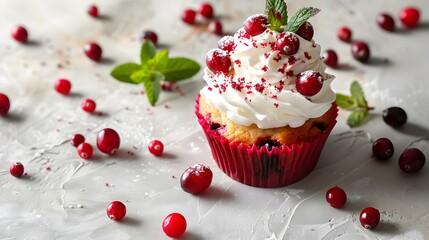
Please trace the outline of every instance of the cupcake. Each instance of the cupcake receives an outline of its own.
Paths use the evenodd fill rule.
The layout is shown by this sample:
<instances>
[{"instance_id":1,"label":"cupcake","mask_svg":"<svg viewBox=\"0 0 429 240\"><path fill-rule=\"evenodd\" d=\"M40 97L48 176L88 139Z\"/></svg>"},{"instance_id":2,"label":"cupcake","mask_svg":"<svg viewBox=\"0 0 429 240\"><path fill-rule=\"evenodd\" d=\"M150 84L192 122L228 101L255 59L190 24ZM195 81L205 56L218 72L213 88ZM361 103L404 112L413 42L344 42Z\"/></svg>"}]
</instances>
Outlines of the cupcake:
<instances>
[{"instance_id":1,"label":"cupcake","mask_svg":"<svg viewBox=\"0 0 429 240\"><path fill-rule=\"evenodd\" d=\"M210 146L214 160L222 171L235 180L248 185L258 187L279 187L289 185L306 177L315 167L327 139L336 122L337 110L335 95L330 86L335 76L326 73L320 47L313 39L313 27L307 20L319 11L313 8L303 8L288 20L285 8L267 8L266 15L260 14L249 17L241 28L232 36L223 37L218 43L218 48L209 51L206 56L206 65L204 79L207 84L201 91L196 101L196 114ZM297 19L297 15L306 17Z\"/></svg>"}]
</instances>

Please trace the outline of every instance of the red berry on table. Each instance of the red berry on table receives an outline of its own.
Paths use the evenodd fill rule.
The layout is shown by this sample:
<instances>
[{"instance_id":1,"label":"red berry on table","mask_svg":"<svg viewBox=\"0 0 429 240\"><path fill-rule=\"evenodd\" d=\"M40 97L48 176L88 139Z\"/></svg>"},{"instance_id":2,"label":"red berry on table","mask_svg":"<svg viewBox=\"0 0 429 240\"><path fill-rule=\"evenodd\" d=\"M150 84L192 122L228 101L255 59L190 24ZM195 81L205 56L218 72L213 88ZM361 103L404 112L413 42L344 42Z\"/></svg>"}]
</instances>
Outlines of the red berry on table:
<instances>
[{"instance_id":1,"label":"red berry on table","mask_svg":"<svg viewBox=\"0 0 429 240\"><path fill-rule=\"evenodd\" d=\"M397 128L405 124L407 120L407 115L405 111L402 108L398 107L390 107L382 111L382 116L385 123L394 128Z\"/></svg>"},{"instance_id":2,"label":"red berry on table","mask_svg":"<svg viewBox=\"0 0 429 240\"><path fill-rule=\"evenodd\" d=\"M178 213L171 213L163 220L162 227L163 230L166 235L171 238L178 238L182 236L185 232L187 227L187 222L185 218L182 214Z\"/></svg>"},{"instance_id":3,"label":"red berry on table","mask_svg":"<svg viewBox=\"0 0 429 240\"><path fill-rule=\"evenodd\" d=\"M306 22L302 24L298 30L297 29L296 34L310 42L314 35L314 29L311 23L307 21Z\"/></svg>"},{"instance_id":4,"label":"red berry on table","mask_svg":"<svg viewBox=\"0 0 429 240\"><path fill-rule=\"evenodd\" d=\"M161 156L163 154L164 146L162 142L158 140L154 140L149 143L148 148L149 152L156 156Z\"/></svg>"},{"instance_id":5,"label":"red berry on table","mask_svg":"<svg viewBox=\"0 0 429 240\"><path fill-rule=\"evenodd\" d=\"M70 141L71 143L74 147L78 147L79 145L85 141L85 137L83 135L79 134L74 134L76 135L73 135Z\"/></svg>"},{"instance_id":6,"label":"red berry on table","mask_svg":"<svg viewBox=\"0 0 429 240\"><path fill-rule=\"evenodd\" d=\"M370 51L368 45L364 42L360 41L352 44L352 54L355 59L363 63L368 62L368 61L370 57Z\"/></svg>"},{"instance_id":7,"label":"red berry on table","mask_svg":"<svg viewBox=\"0 0 429 240\"><path fill-rule=\"evenodd\" d=\"M244 23L244 28L246 32L252 36L254 36L258 35L262 33L267 29L267 25L269 24L267 17L265 15L257 14L258 15L254 15L247 18Z\"/></svg>"},{"instance_id":8,"label":"red berry on table","mask_svg":"<svg viewBox=\"0 0 429 240\"><path fill-rule=\"evenodd\" d=\"M371 229L377 226L380 220L380 214L379 210L372 207L368 207L368 208L363 209L361 213L360 214L360 221L362 226L367 229Z\"/></svg>"},{"instance_id":9,"label":"red berry on table","mask_svg":"<svg viewBox=\"0 0 429 240\"><path fill-rule=\"evenodd\" d=\"M110 128L107 128L100 131L97 136L97 146L100 151L107 154L112 155L118 151L120 144L120 138L118 133L114 130Z\"/></svg>"},{"instance_id":10,"label":"red berry on table","mask_svg":"<svg viewBox=\"0 0 429 240\"><path fill-rule=\"evenodd\" d=\"M346 42L351 42L352 36L352 30L351 32L350 28L346 27L340 27L342 28L338 29L337 34L338 37L341 41Z\"/></svg>"},{"instance_id":11,"label":"red berry on table","mask_svg":"<svg viewBox=\"0 0 429 240\"><path fill-rule=\"evenodd\" d=\"M387 138L379 138L373 143L372 148L373 155L378 159L381 160L385 160L389 158L393 155L394 151L394 147L392 142Z\"/></svg>"},{"instance_id":12,"label":"red berry on table","mask_svg":"<svg viewBox=\"0 0 429 240\"><path fill-rule=\"evenodd\" d=\"M191 9L187 9L183 11L182 14L181 18L183 22L184 22L191 25L195 24L196 14L197 13L193 10Z\"/></svg>"},{"instance_id":13,"label":"red berry on table","mask_svg":"<svg viewBox=\"0 0 429 240\"><path fill-rule=\"evenodd\" d=\"M217 35L221 35L223 34L222 23L220 21L216 20L211 20L208 26L208 30L213 33Z\"/></svg>"},{"instance_id":14,"label":"red berry on table","mask_svg":"<svg viewBox=\"0 0 429 240\"><path fill-rule=\"evenodd\" d=\"M214 14L214 11L212 6L210 5L212 4L207 3L203 3L199 6L198 13L201 15L206 18L212 18Z\"/></svg>"},{"instance_id":15,"label":"red berry on table","mask_svg":"<svg viewBox=\"0 0 429 240\"><path fill-rule=\"evenodd\" d=\"M294 34L290 32L286 32L281 34L280 34L277 39L275 45L276 45L276 49L280 51L280 53L287 55L292 55L298 52L300 46L300 42L299 38L294 35Z\"/></svg>"},{"instance_id":16,"label":"red berry on table","mask_svg":"<svg viewBox=\"0 0 429 240\"><path fill-rule=\"evenodd\" d=\"M77 148L78 154L80 157L87 160L91 158L93 153L93 148L89 143L84 142L80 144L79 144Z\"/></svg>"},{"instance_id":17,"label":"red berry on table","mask_svg":"<svg viewBox=\"0 0 429 240\"><path fill-rule=\"evenodd\" d=\"M93 113L95 111L96 107L96 102L94 100L90 99L86 98L88 99L84 99L81 105L82 109L85 111L89 113Z\"/></svg>"},{"instance_id":18,"label":"red berry on table","mask_svg":"<svg viewBox=\"0 0 429 240\"><path fill-rule=\"evenodd\" d=\"M91 5L88 9L87 11L89 15L95 18L97 18L99 14L98 11L98 7L95 5Z\"/></svg>"},{"instance_id":19,"label":"red berry on table","mask_svg":"<svg viewBox=\"0 0 429 240\"><path fill-rule=\"evenodd\" d=\"M0 93L0 116L6 115L8 112L10 108L10 101L7 95L6 95L2 93Z\"/></svg>"},{"instance_id":20,"label":"red berry on table","mask_svg":"<svg viewBox=\"0 0 429 240\"><path fill-rule=\"evenodd\" d=\"M309 70L298 74L296 84L296 88L298 92L304 96L309 97L316 95L322 88L323 84L323 79L322 75L318 72L311 70Z\"/></svg>"},{"instance_id":21,"label":"red berry on table","mask_svg":"<svg viewBox=\"0 0 429 240\"><path fill-rule=\"evenodd\" d=\"M328 66L334 68L336 68L338 64L338 58L337 53L333 50L329 49L324 52L322 58L323 56L323 62Z\"/></svg>"},{"instance_id":22,"label":"red berry on table","mask_svg":"<svg viewBox=\"0 0 429 240\"><path fill-rule=\"evenodd\" d=\"M345 204L347 200L347 197L345 191L341 188L337 186L335 186L327 191L326 195L326 199L329 204L334 208L342 208Z\"/></svg>"},{"instance_id":23,"label":"red berry on table","mask_svg":"<svg viewBox=\"0 0 429 240\"><path fill-rule=\"evenodd\" d=\"M394 20L390 15L385 13L382 13L377 16L376 20L379 26L383 29L387 31L393 32L395 29L395 25Z\"/></svg>"},{"instance_id":24,"label":"red berry on table","mask_svg":"<svg viewBox=\"0 0 429 240\"><path fill-rule=\"evenodd\" d=\"M84 46L84 51L87 57L96 62L100 61L101 59L102 54L102 50L100 46L96 43L92 42L87 44Z\"/></svg>"},{"instance_id":25,"label":"red berry on table","mask_svg":"<svg viewBox=\"0 0 429 240\"><path fill-rule=\"evenodd\" d=\"M182 175L180 180L181 184L181 188L186 192L193 194L199 194L203 192L208 189L211 184L213 176L213 174L210 168L201 164L197 164L197 165L192 166L185 170Z\"/></svg>"},{"instance_id":26,"label":"red berry on table","mask_svg":"<svg viewBox=\"0 0 429 240\"><path fill-rule=\"evenodd\" d=\"M17 162L13 163L10 167L10 171L11 175L13 175L15 177L21 177L23 175L24 171L24 167L21 162Z\"/></svg>"},{"instance_id":27,"label":"red berry on table","mask_svg":"<svg viewBox=\"0 0 429 240\"><path fill-rule=\"evenodd\" d=\"M400 156L398 162L399 166L404 172L409 173L414 173L418 172L423 168L425 164L426 158L423 152L420 150L416 148L410 148L405 150L404 150Z\"/></svg>"},{"instance_id":28,"label":"red berry on table","mask_svg":"<svg viewBox=\"0 0 429 240\"><path fill-rule=\"evenodd\" d=\"M126 207L122 202L118 201L112 201L108 206L106 210L107 216L112 220L118 221L122 220L125 216L126 214Z\"/></svg>"},{"instance_id":29,"label":"red berry on table","mask_svg":"<svg viewBox=\"0 0 429 240\"><path fill-rule=\"evenodd\" d=\"M21 43L26 43L28 40L28 33L25 27L21 26L16 26L12 28L11 32L11 36L17 41Z\"/></svg>"},{"instance_id":30,"label":"red berry on table","mask_svg":"<svg viewBox=\"0 0 429 240\"><path fill-rule=\"evenodd\" d=\"M420 14L419 10L417 8L411 7L407 7L400 12L400 20L405 27L409 28L413 28L417 26L419 22Z\"/></svg>"},{"instance_id":31,"label":"red berry on table","mask_svg":"<svg viewBox=\"0 0 429 240\"><path fill-rule=\"evenodd\" d=\"M143 41L148 40L153 41L151 42L155 45L157 45L158 37L156 33L152 31L144 31L143 34L142 38L141 38Z\"/></svg>"},{"instance_id":32,"label":"red berry on table","mask_svg":"<svg viewBox=\"0 0 429 240\"><path fill-rule=\"evenodd\" d=\"M228 53L234 50L235 48L234 38L231 36L223 36L218 42L218 48L227 52Z\"/></svg>"},{"instance_id":33,"label":"red berry on table","mask_svg":"<svg viewBox=\"0 0 429 240\"><path fill-rule=\"evenodd\" d=\"M55 83L55 90L59 93L63 95L68 95L70 93L71 87L71 82L67 79L57 79Z\"/></svg>"},{"instance_id":34,"label":"red berry on table","mask_svg":"<svg viewBox=\"0 0 429 240\"><path fill-rule=\"evenodd\" d=\"M227 52L219 49L212 49L207 53L206 58L206 64L209 69L214 73L217 74L215 73L221 72L227 75L231 67L231 60Z\"/></svg>"}]
</instances>

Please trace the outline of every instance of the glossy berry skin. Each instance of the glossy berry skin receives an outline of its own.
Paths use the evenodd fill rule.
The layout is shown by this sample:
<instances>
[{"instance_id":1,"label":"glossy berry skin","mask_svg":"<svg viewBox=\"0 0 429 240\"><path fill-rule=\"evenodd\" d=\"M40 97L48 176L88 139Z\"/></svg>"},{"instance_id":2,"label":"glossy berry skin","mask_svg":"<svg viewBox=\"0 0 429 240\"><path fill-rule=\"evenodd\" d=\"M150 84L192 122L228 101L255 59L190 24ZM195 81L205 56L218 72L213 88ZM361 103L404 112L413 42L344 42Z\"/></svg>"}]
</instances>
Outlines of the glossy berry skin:
<instances>
[{"instance_id":1,"label":"glossy berry skin","mask_svg":"<svg viewBox=\"0 0 429 240\"><path fill-rule=\"evenodd\" d=\"M146 40L153 41L151 42L155 45L157 45L158 37L156 33L152 31L144 31L142 38L140 38L144 41Z\"/></svg>"},{"instance_id":2,"label":"glossy berry skin","mask_svg":"<svg viewBox=\"0 0 429 240\"><path fill-rule=\"evenodd\" d=\"M2 93L0 93L0 116L3 116L7 114L10 108L10 101L8 97L8 96Z\"/></svg>"},{"instance_id":3,"label":"glossy berry skin","mask_svg":"<svg viewBox=\"0 0 429 240\"><path fill-rule=\"evenodd\" d=\"M368 207L368 208L363 209L361 213L360 214L360 221L362 226L367 229L371 229L377 226L380 220L380 214L379 210L372 207Z\"/></svg>"},{"instance_id":4,"label":"glossy berry skin","mask_svg":"<svg viewBox=\"0 0 429 240\"><path fill-rule=\"evenodd\" d=\"M57 79L55 83L55 90L59 93L63 95L68 95L70 93L71 87L71 82L67 79Z\"/></svg>"},{"instance_id":5,"label":"glossy berry skin","mask_svg":"<svg viewBox=\"0 0 429 240\"><path fill-rule=\"evenodd\" d=\"M387 31L393 32L395 29L395 25L394 20L390 15L385 13L382 13L378 15L376 19L377 23L379 26L381 28Z\"/></svg>"},{"instance_id":6,"label":"glossy berry skin","mask_svg":"<svg viewBox=\"0 0 429 240\"><path fill-rule=\"evenodd\" d=\"M341 27L343 28L338 29L337 34L338 37L341 41L349 43L350 41L351 43L352 35L352 30L351 32L350 28L346 27Z\"/></svg>"},{"instance_id":7,"label":"glossy berry skin","mask_svg":"<svg viewBox=\"0 0 429 240\"><path fill-rule=\"evenodd\" d=\"M96 62L97 62L101 60L102 52L102 48L96 43L92 42L87 44L84 46L84 51L87 57L92 60Z\"/></svg>"},{"instance_id":8,"label":"glossy berry skin","mask_svg":"<svg viewBox=\"0 0 429 240\"><path fill-rule=\"evenodd\" d=\"M370 50L367 44L367 43L360 41L352 44L352 54L355 59L363 63L369 62L368 61L370 57Z\"/></svg>"},{"instance_id":9,"label":"glossy berry skin","mask_svg":"<svg viewBox=\"0 0 429 240\"><path fill-rule=\"evenodd\" d=\"M196 14L197 13L193 10L191 9L187 9L183 11L182 14L181 18L183 22L184 22L191 25L195 24Z\"/></svg>"},{"instance_id":10,"label":"glossy berry skin","mask_svg":"<svg viewBox=\"0 0 429 240\"><path fill-rule=\"evenodd\" d=\"M223 30L222 23L220 21L216 20L211 20L208 26L208 30L213 33L217 35L221 35L223 34Z\"/></svg>"},{"instance_id":11,"label":"glossy berry skin","mask_svg":"<svg viewBox=\"0 0 429 240\"><path fill-rule=\"evenodd\" d=\"M97 136L97 146L100 151L107 154L111 155L115 154L118 150L120 145L120 137L118 133L114 130L110 128L107 128L100 131Z\"/></svg>"},{"instance_id":12,"label":"glossy berry skin","mask_svg":"<svg viewBox=\"0 0 429 240\"><path fill-rule=\"evenodd\" d=\"M335 186L327 191L326 195L326 199L329 204L334 208L342 208L345 204L347 200L347 197L345 191L341 188L337 186Z\"/></svg>"},{"instance_id":13,"label":"glossy berry skin","mask_svg":"<svg viewBox=\"0 0 429 240\"><path fill-rule=\"evenodd\" d=\"M338 58L337 53L333 50L329 49L324 52L322 58L323 56L323 62L328 66L332 68L336 68L338 65Z\"/></svg>"},{"instance_id":14,"label":"glossy berry skin","mask_svg":"<svg viewBox=\"0 0 429 240\"><path fill-rule=\"evenodd\" d=\"M405 111L402 108L398 107L390 107L382 111L382 116L385 123L394 128L397 128L405 124L407 120L407 115Z\"/></svg>"},{"instance_id":15,"label":"glossy berry skin","mask_svg":"<svg viewBox=\"0 0 429 240\"><path fill-rule=\"evenodd\" d=\"M214 14L214 11L212 5L208 3L203 3L199 6L198 11L198 13L204 17L207 18L212 18Z\"/></svg>"},{"instance_id":16,"label":"glossy berry skin","mask_svg":"<svg viewBox=\"0 0 429 240\"><path fill-rule=\"evenodd\" d=\"M218 48L227 52L228 53L229 53L235 49L235 47L234 38L231 36L223 36L218 42Z\"/></svg>"},{"instance_id":17,"label":"glossy berry skin","mask_svg":"<svg viewBox=\"0 0 429 240\"><path fill-rule=\"evenodd\" d=\"M89 143L84 142L80 144L79 144L77 148L78 154L80 157L87 160L91 158L93 153L93 148Z\"/></svg>"},{"instance_id":18,"label":"glossy berry skin","mask_svg":"<svg viewBox=\"0 0 429 240\"><path fill-rule=\"evenodd\" d=\"M231 67L231 60L227 52L224 51L219 49L212 49L207 53L206 58L206 64L209 69L214 73L217 74L215 73L221 72L227 75Z\"/></svg>"},{"instance_id":19,"label":"glossy berry skin","mask_svg":"<svg viewBox=\"0 0 429 240\"><path fill-rule=\"evenodd\" d=\"M197 164L197 165L192 166L185 170L182 175L180 180L181 184L181 188L186 192L193 194L199 194L207 190L211 184L213 176L213 174L210 168L201 164Z\"/></svg>"},{"instance_id":20,"label":"glossy berry skin","mask_svg":"<svg viewBox=\"0 0 429 240\"><path fill-rule=\"evenodd\" d=\"M158 140L154 140L149 143L148 148L149 152L156 156L161 156L163 154L164 146L162 142Z\"/></svg>"},{"instance_id":21,"label":"glossy berry skin","mask_svg":"<svg viewBox=\"0 0 429 240\"><path fill-rule=\"evenodd\" d=\"M94 100L90 99L84 99L81 105L82 108L85 112L92 113L95 111L96 107L96 102Z\"/></svg>"},{"instance_id":22,"label":"glossy berry skin","mask_svg":"<svg viewBox=\"0 0 429 240\"><path fill-rule=\"evenodd\" d=\"M372 148L373 155L378 159L381 160L385 160L390 158L394 153L394 147L392 142L387 138L379 138L373 143Z\"/></svg>"},{"instance_id":23,"label":"glossy berry skin","mask_svg":"<svg viewBox=\"0 0 429 240\"><path fill-rule=\"evenodd\" d=\"M413 7L409 7L404 9L400 12L400 20L405 27L410 28L414 28L418 25L420 17L420 13L418 9Z\"/></svg>"},{"instance_id":24,"label":"glossy berry skin","mask_svg":"<svg viewBox=\"0 0 429 240\"><path fill-rule=\"evenodd\" d=\"M74 147L78 147L81 143L85 142L85 137L83 135L79 134L74 134L76 135L73 135L70 141L71 143Z\"/></svg>"},{"instance_id":25,"label":"glossy berry skin","mask_svg":"<svg viewBox=\"0 0 429 240\"><path fill-rule=\"evenodd\" d=\"M299 38L294 35L294 34L290 32L286 32L279 35L275 43L276 49L280 51L280 53L287 55L292 55L298 52L300 46L300 42Z\"/></svg>"},{"instance_id":26,"label":"glossy berry skin","mask_svg":"<svg viewBox=\"0 0 429 240\"><path fill-rule=\"evenodd\" d=\"M187 227L187 222L185 218L182 214L178 213L171 213L163 220L162 227L163 230L166 235L171 238L178 238L182 236L185 232Z\"/></svg>"},{"instance_id":27,"label":"glossy berry skin","mask_svg":"<svg viewBox=\"0 0 429 240\"><path fill-rule=\"evenodd\" d=\"M307 21L306 22L302 24L298 30L297 29L296 34L310 42L314 35L314 29L311 23Z\"/></svg>"},{"instance_id":28,"label":"glossy berry skin","mask_svg":"<svg viewBox=\"0 0 429 240\"><path fill-rule=\"evenodd\" d=\"M12 176L17 177L21 177L24 173L24 167L21 162L17 162L13 163L10 167L10 172Z\"/></svg>"},{"instance_id":29,"label":"glossy berry skin","mask_svg":"<svg viewBox=\"0 0 429 240\"><path fill-rule=\"evenodd\" d=\"M425 164L426 158L423 152L420 150L416 148L411 148L404 150L400 156L398 162L400 169L407 173L413 174L418 172L423 168Z\"/></svg>"},{"instance_id":30,"label":"glossy berry skin","mask_svg":"<svg viewBox=\"0 0 429 240\"><path fill-rule=\"evenodd\" d=\"M308 70L299 74L297 77L296 86L297 91L302 95L308 97L314 96L315 95L322 89L323 83L323 78L320 73L317 72L312 70Z\"/></svg>"},{"instance_id":31,"label":"glossy berry skin","mask_svg":"<svg viewBox=\"0 0 429 240\"><path fill-rule=\"evenodd\" d=\"M26 43L28 40L28 33L25 27L21 26L16 26L12 28L11 32L11 36L17 41L21 43Z\"/></svg>"},{"instance_id":32,"label":"glossy berry skin","mask_svg":"<svg viewBox=\"0 0 429 240\"><path fill-rule=\"evenodd\" d=\"M95 5L91 5L88 9L87 11L89 15L95 18L97 18L99 16L98 7Z\"/></svg>"},{"instance_id":33,"label":"glossy berry skin","mask_svg":"<svg viewBox=\"0 0 429 240\"><path fill-rule=\"evenodd\" d=\"M269 24L267 17L263 15L257 14L259 15L254 15L247 18L244 23L244 28L247 33L252 36L256 36L262 33L267 29L267 25Z\"/></svg>"},{"instance_id":34,"label":"glossy berry skin","mask_svg":"<svg viewBox=\"0 0 429 240\"><path fill-rule=\"evenodd\" d=\"M118 201L114 201L110 203L106 209L107 216L112 220L119 221L123 219L125 217L126 213L126 207L122 202Z\"/></svg>"}]
</instances>

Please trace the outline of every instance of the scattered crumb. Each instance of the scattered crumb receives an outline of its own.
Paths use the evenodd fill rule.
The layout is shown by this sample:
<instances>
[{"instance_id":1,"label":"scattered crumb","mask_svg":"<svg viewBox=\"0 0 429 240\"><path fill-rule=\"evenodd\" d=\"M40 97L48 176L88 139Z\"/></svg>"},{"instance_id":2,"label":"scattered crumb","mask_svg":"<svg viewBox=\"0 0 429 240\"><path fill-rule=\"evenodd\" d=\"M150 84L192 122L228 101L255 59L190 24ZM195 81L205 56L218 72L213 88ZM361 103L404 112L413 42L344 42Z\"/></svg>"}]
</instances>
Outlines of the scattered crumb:
<instances>
[{"instance_id":1,"label":"scattered crumb","mask_svg":"<svg viewBox=\"0 0 429 240\"><path fill-rule=\"evenodd\" d=\"M107 183L106 181L105 186L108 187L109 185L108 181Z\"/></svg>"},{"instance_id":2,"label":"scattered crumb","mask_svg":"<svg viewBox=\"0 0 429 240\"><path fill-rule=\"evenodd\" d=\"M46 168L47 171L50 171L51 169L50 165L49 167L48 165Z\"/></svg>"},{"instance_id":3,"label":"scattered crumb","mask_svg":"<svg viewBox=\"0 0 429 240\"><path fill-rule=\"evenodd\" d=\"M164 107L165 109L169 109L171 107L169 105L165 104Z\"/></svg>"},{"instance_id":4,"label":"scattered crumb","mask_svg":"<svg viewBox=\"0 0 429 240\"><path fill-rule=\"evenodd\" d=\"M173 174L172 178L175 179L176 178Z\"/></svg>"},{"instance_id":5,"label":"scattered crumb","mask_svg":"<svg viewBox=\"0 0 429 240\"><path fill-rule=\"evenodd\" d=\"M57 66L57 68L61 69L61 68L65 67L60 63L58 63Z\"/></svg>"},{"instance_id":6,"label":"scattered crumb","mask_svg":"<svg viewBox=\"0 0 429 240\"><path fill-rule=\"evenodd\" d=\"M154 114L153 113L153 110L150 108L145 109L147 110L147 114L150 115Z\"/></svg>"}]
</instances>

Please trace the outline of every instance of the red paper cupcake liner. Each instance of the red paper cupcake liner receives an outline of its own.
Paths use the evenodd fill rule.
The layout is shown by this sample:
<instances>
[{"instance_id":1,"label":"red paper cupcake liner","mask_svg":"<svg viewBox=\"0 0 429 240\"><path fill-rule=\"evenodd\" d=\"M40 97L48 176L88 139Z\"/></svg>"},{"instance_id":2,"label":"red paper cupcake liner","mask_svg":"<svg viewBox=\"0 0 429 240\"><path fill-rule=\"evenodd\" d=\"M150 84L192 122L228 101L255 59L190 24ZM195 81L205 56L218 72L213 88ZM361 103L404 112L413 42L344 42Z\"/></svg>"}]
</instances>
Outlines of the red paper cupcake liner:
<instances>
[{"instance_id":1,"label":"red paper cupcake liner","mask_svg":"<svg viewBox=\"0 0 429 240\"><path fill-rule=\"evenodd\" d=\"M304 178L313 171L318 161L319 157L329 135L336 123L335 117L323 133L307 142L296 143L290 146L286 145L279 147L273 147L270 152L266 147L250 146L240 143L230 141L216 131L210 129L210 125L204 117L199 112L199 96L196 105L196 113L199 122L206 136L210 146L214 160L222 171L230 177L239 182L252 186L269 188L286 186L294 183ZM338 110L335 102L333 106L337 109L336 114Z\"/></svg>"}]
</instances>

